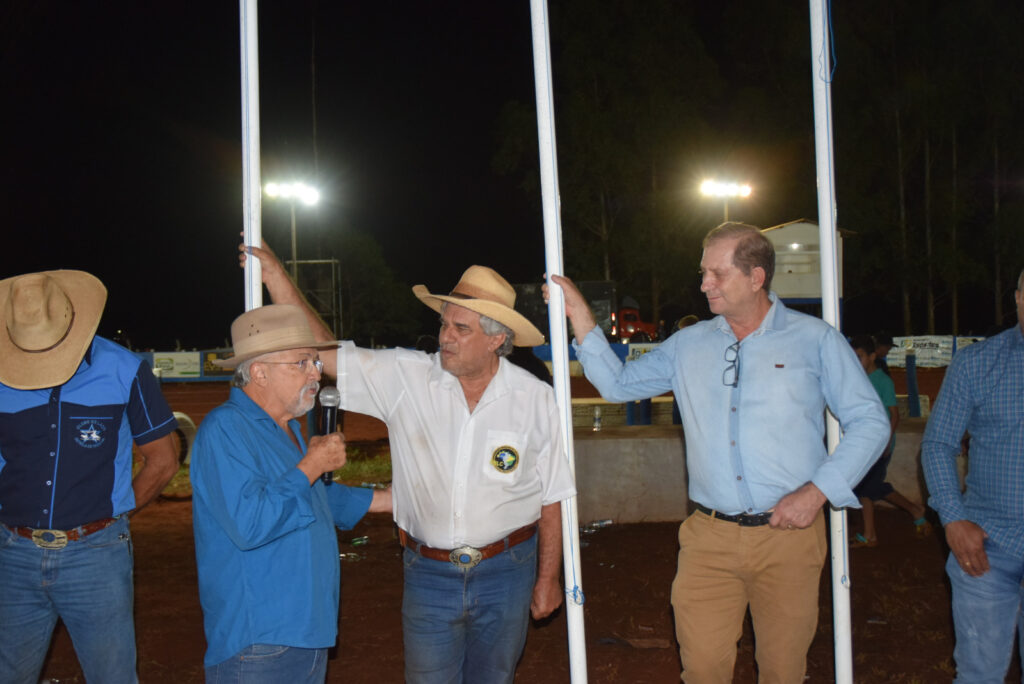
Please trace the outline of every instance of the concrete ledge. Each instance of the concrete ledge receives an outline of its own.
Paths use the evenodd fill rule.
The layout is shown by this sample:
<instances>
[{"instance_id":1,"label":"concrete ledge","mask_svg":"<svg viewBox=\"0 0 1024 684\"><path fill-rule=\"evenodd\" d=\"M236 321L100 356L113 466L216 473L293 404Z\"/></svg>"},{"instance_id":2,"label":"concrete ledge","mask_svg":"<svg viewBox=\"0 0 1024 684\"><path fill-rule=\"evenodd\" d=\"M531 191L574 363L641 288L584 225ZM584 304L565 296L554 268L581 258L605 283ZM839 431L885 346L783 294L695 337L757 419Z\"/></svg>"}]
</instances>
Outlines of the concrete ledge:
<instances>
[{"instance_id":1,"label":"concrete ledge","mask_svg":"<svg viewBox=\"0 0 1024 684\"><path fill-rule=\"evenodd\" d=\"M686 516L688 499L682 431L679 426L665 425L607 427L598 432L588 429L575 429L574 434L575 457L579 518L581 523L607 519L620 523L682 520Z\"/></svg>"},{"instance_id":2,"label":"concrete ledge","mask_svg":"<svg viewBox=\"0 0 1024 684\"><path fill-rule=\"evenodd\" d=\"M921 443L927 420L926 418L902 418L897 429L894 453L888 469L888 481L899 492L912 501L927 505L928 494L921 464ZM962 488L967 471L968 459L962 455L956 459Z\"/></svg>"},{"instance_id":3,"label":"concrete ledge","mask_svg":"<svg viewBox=\"0 0 1024 684\"><path fill-rule=\"evenodd\" d=\"M585 428L574 429L575 462L580 523L609 519L619 523L683 520L688 512L688 496L684 441L681 427L669 425L604 427L600 432ZM926 504L927 492L920 463L920 443L926 423L925 418L904 418L897 431L896 448L888 469L888 480L895 489L912 501ZM966 471L966 459L961 457L958 464L962 479Z\"/></svg>"}]
</instances>

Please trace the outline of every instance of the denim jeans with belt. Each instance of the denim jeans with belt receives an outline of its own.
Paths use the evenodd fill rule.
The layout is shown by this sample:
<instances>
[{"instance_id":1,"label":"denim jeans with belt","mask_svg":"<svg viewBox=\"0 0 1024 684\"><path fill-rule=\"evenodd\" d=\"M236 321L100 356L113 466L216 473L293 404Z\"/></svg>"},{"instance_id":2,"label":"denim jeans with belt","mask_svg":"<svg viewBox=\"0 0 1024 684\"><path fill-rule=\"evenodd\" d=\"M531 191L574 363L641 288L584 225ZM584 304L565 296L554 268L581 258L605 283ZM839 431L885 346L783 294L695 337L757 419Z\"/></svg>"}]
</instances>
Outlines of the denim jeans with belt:
<instances>
[{"instance_id":1,"label":"denim jeans with belt","mask_svg":"<svg viewBox=\"0 0 1024 684\"><path fill-rule=\"evenodd\" d=\"M62 619L70 635L86 681L116 684L136 683L136 652L133 611L132 547L127 517L122 517L108 527L75 541L70 541L62 549L46 549L0 525L0 684L37 684L58 616Z\"/></svg>"},{"instance_id":2,"label":"denim jeans with belt","mask_svg":"<svg viewBox=\"0 0 1024 684\"><path fill-rule=\"evenodd\" d=\"M952 586L952 608L955 631L954 659L957 667L956 684L1002 684L1009 666L1012 653L1014 634L1019 630L1021 640L1019 648L1024 657L1024 616L1022 612L1024 569L1024 559L1006 553L987 540L985 548L990 567L989 571L979 577L973 577L964 572L951 552L945 566Z\"/></svg>"},{"instance_id":3,"label":"denim jeans with belt","mask_svg":"<svg viewBox=\"0 0 1024 684\"><path fill-rule=\"evenodd\" d=\"M413 684L460 683L500 684L513 682L516 667L525 643L529 621L529 610L537 567L537 534L529 539L471 568L458 567L449 562L428 559L407 548L404 553L403 631L406 681Z\"/></svg>"}]
</instances>

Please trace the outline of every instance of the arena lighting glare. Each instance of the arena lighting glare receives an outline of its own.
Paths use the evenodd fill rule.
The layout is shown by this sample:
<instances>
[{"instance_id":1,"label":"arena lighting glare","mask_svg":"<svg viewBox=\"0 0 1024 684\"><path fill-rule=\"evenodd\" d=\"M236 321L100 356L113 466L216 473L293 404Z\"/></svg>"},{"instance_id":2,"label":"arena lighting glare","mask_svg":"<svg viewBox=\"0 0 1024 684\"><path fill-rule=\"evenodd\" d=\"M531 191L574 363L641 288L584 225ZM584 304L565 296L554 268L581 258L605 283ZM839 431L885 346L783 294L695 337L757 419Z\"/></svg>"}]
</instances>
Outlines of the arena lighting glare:
<instances>
[{"instance_id":1,"label":"arena lighting glare","mask_svg":"<svg viewBox=\"0 0 1024 684\"><path fill-rule=\"evenodd\" d=\"M319 201L320 195L318 190L301 182L284 183L268 182L265 187L264 190L268 197L292 200L298 200L308 206L314 205Z\"/></svg>"},{"instance_id":2,"label":"arena lighting glare","mask_svg":"<svg viewBox=\"0 0 1024 684\"><path fill-rule=\"evenodd\" d=\"M723 202L723 209L724 221L729 222L729 198L745 198L751 195L752 191L752 187L748 184L744 184L731 182L723 182L712 179L705 179L701 184L700 189L701 193L706 196L720 198Z\"/></svg>"},{"instance_id":3,"label":"arena lighting glare","mask_svg":"<svg viewBox=\"0 0 1024 684\"><path fill-rule=\"evenodd\" d=\"M708 179L703 181L700 187L701 193L707 196L720 197L726 198L731 197L748 197L752 192L752 188L749 184L729 183Z\"/></svg>"},{"instance_id":4,"label":"arena lighting glare","mask_svg":"<svg viewBox=\"0 0 1024 684\"><path fill-rule=\"evenodd\" d=\"M289 202L291 214L291 271L293 279L297 281L297 248L295 203L298 201L307 206L313 206L319 201L320 195L318 190L301 182L282 183L268 182L264 187L264 192L269 198L285 200Z\"/></svg>"}]
</instances>

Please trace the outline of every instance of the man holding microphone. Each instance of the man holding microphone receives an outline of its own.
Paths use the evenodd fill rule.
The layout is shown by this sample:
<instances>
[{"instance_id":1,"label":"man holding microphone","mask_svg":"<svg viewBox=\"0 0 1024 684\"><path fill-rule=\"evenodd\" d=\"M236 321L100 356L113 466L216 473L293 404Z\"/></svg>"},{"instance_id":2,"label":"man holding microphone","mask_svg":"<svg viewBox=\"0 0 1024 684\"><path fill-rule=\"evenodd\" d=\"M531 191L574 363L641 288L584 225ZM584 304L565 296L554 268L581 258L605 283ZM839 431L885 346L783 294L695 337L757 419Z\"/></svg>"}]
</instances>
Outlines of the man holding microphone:
<instances>
[{"instance_id":1,"label":"man holding microphone","mask_svg":"<svg viewBox=\"0 0 1024 684\"><path fill-rule=\"evenodd\" d=\"M297 418L307 413L315 403L322 366L318 351L338 347L338 342L316 342L301 309L286 305L269 305L241 314L232 325L233 358L214 363L235 370L230 398L204 418L194 443L192 463L193 509L200 596L208 648L204 661L207 682L324 682L326 674L326 651L337 639L340 569L335 527L352 528L366 513L391 511L391 493L323 483L321 476L345 465L345 440L339 432L311 438L307 448Z\"/></svg>"}]
</instances>

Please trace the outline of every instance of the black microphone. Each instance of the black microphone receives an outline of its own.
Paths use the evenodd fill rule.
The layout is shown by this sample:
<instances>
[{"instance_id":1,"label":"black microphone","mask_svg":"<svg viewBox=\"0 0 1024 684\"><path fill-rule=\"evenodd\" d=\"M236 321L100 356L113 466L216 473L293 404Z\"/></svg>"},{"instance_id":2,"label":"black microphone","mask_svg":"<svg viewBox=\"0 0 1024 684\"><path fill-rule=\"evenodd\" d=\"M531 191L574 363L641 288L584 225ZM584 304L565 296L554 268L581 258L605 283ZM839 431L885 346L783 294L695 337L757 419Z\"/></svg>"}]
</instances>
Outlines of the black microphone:
<instances>
[{"instance_id":1,"label":"black microphone","mask_svg":"<svg viewBox=\"0 0 1024 684\"><path fill-rule=\"evenodd\" d=\"M340 404L340 392L334 387L324 387L319 394L319 398L322 410L321 426L323 435L328 435L334 433L337 428L337 422L338 408ZM326 471L321 476L321 480L326 485L333 483L333 471Z\"/></svg>"}]
</instances>

